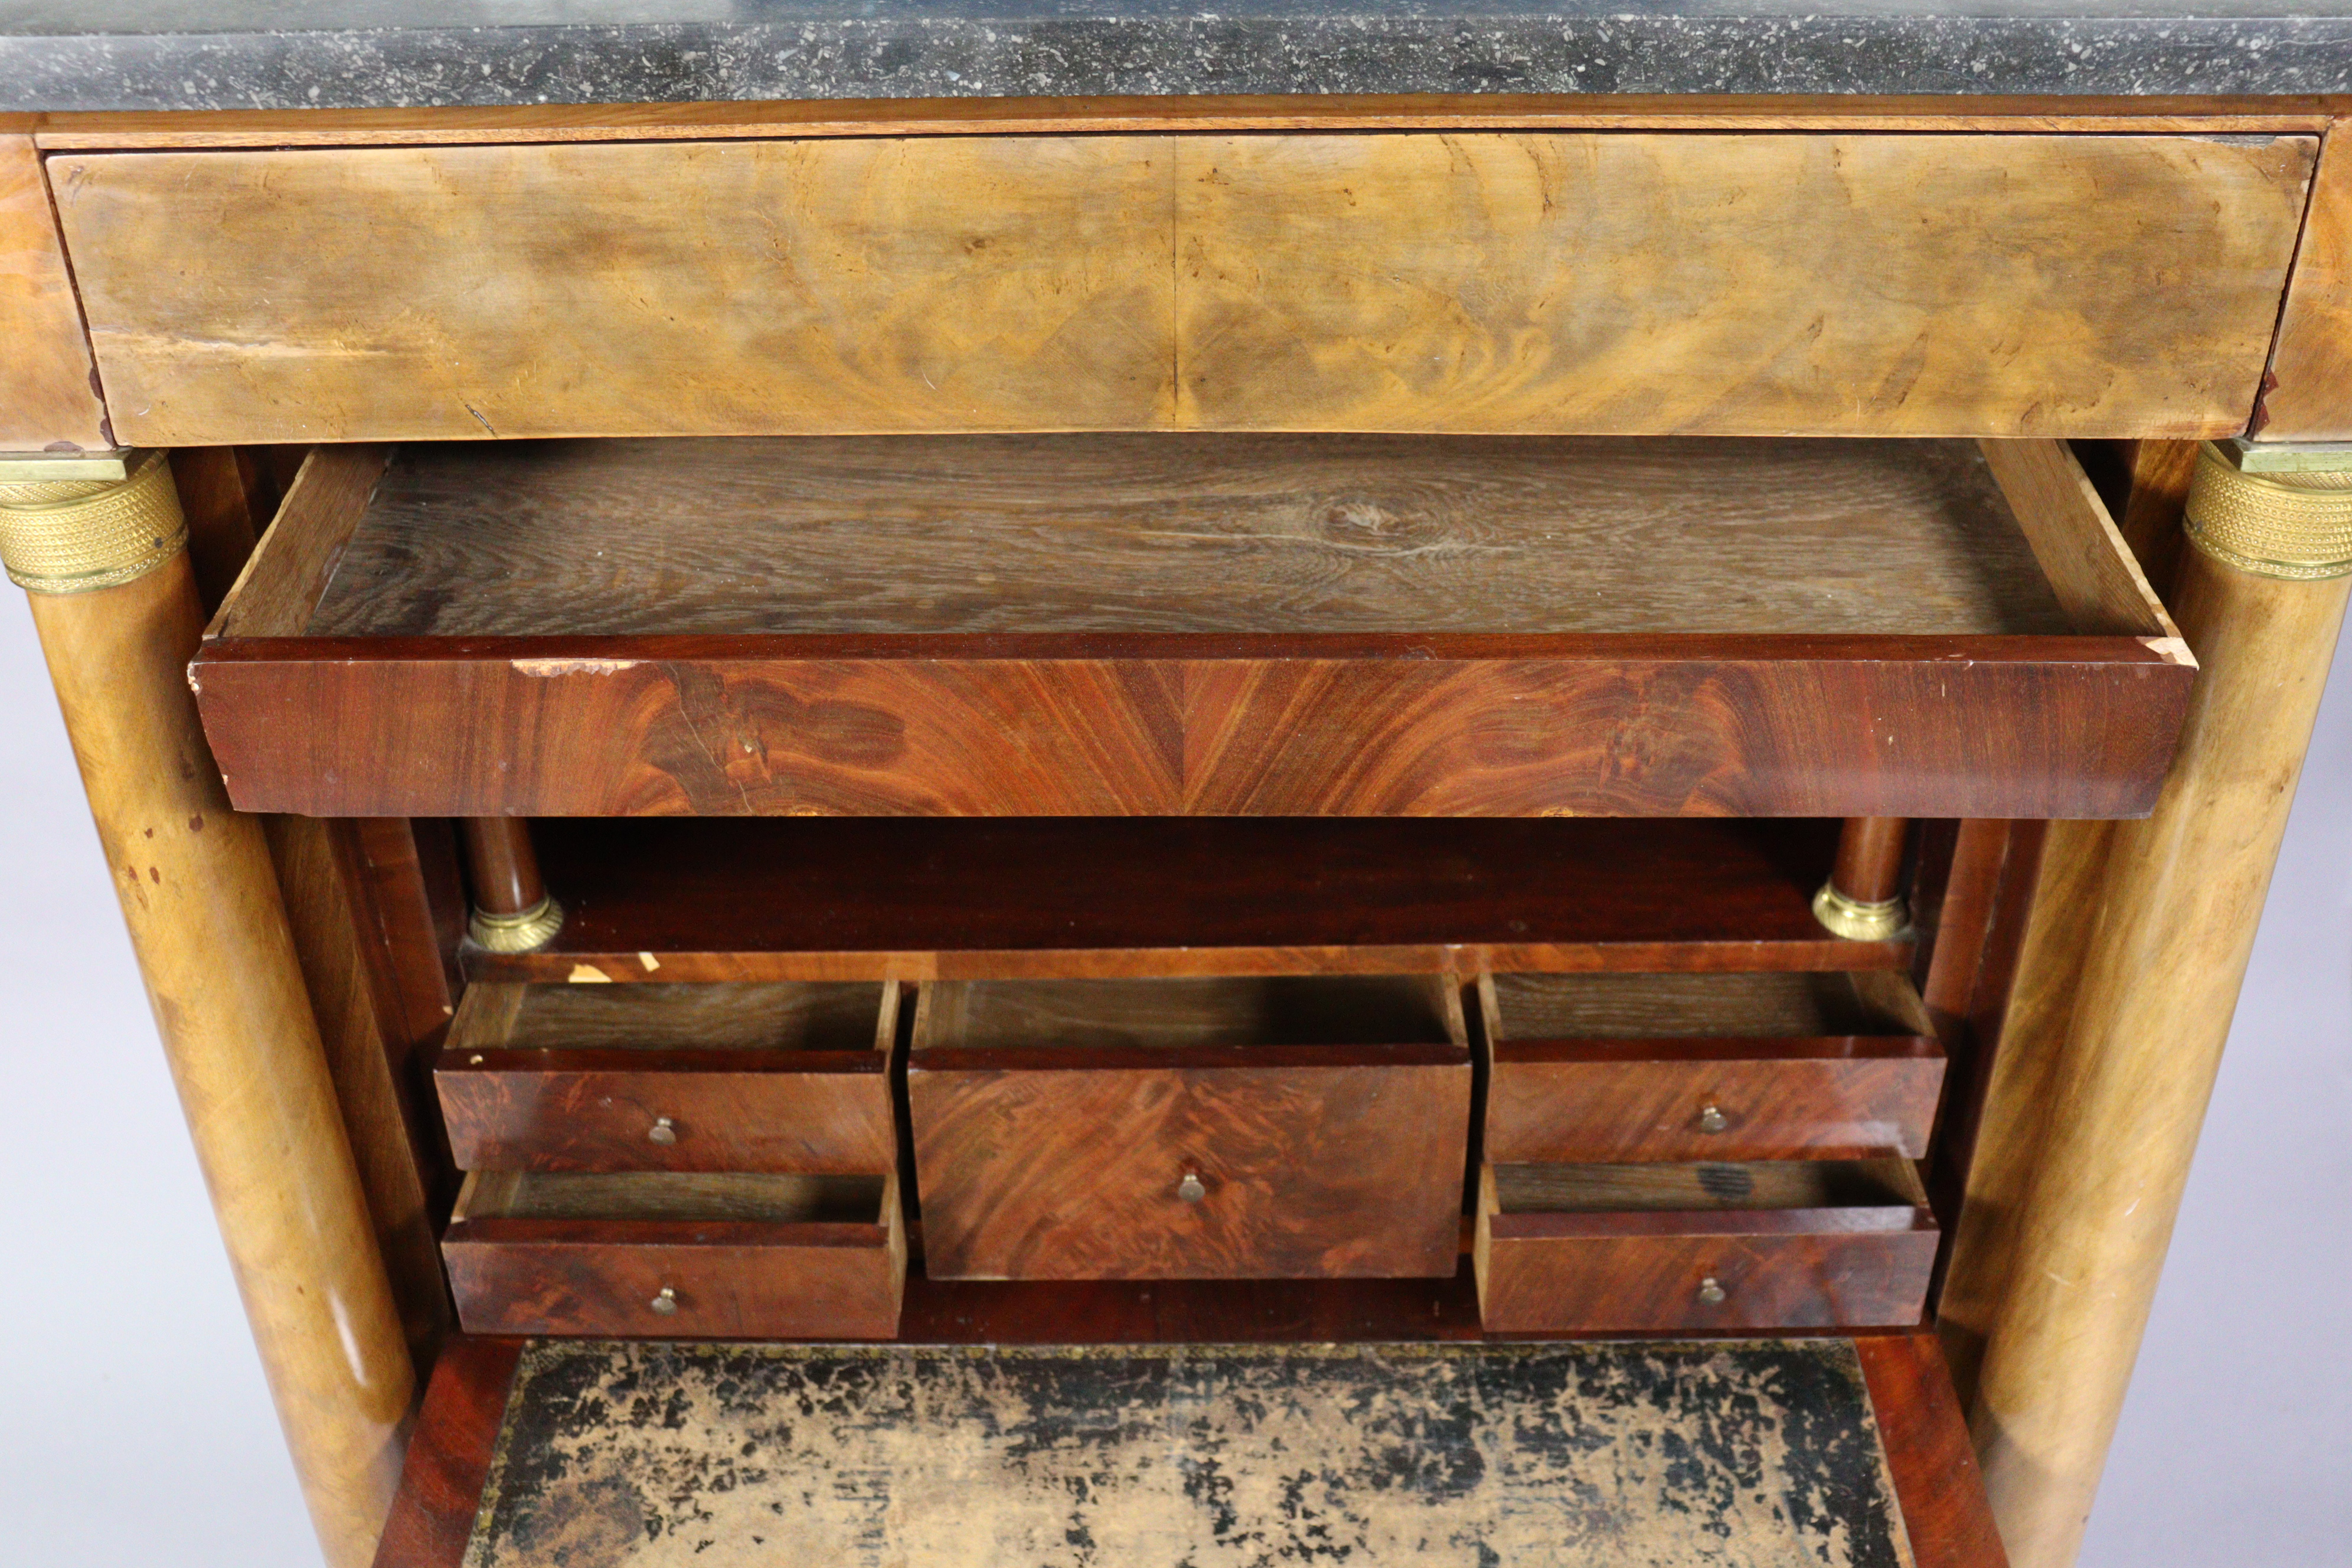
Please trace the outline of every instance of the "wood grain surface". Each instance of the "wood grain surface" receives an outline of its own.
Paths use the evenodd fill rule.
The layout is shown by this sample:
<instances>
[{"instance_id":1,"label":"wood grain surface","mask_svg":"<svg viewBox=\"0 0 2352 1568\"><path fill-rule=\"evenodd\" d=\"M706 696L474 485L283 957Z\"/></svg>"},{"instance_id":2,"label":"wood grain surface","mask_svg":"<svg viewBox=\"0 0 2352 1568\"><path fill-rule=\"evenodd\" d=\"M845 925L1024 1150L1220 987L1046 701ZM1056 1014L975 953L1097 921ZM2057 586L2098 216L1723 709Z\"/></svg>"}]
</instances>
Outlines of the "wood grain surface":
<instances>
[{"instance_id":1,"label":"wood grain surface","mask_svg":"<svg viewBox=\"0 0 2352 1568\"><path fill-rule=\"evenodd\" d=\"M1530 134L1191 137L1178 147L1180 421L1197 427L2041 436L2227 435L2251 416L2316 147L2309 137L2246 143L2164 137Z\"/></svg>"},{"instance_id":2,"label":"wood grain surface","mask_svg":"<svg viewBox=\"0 0 2352 1568\"><path fill-rule=\"evenodd\" d=\"M2352 395L2346 387L2352 372L2352 139L2332 126L2313 179L2308 209L2252 433L2263 440L2294 441L2352 439Z\"/></svg>"},{"instance_id":3,"label":"wood grain surface","mask_svg":"<svg viewBox=\"0 0 2352 1568\"><path fill-rule=\"evenodd\" d=\"M1624 637L1290 637L1213 639L1163 637L937 637L915 639L757 638L222 639L209 644L193 671L212 741L239 808L322 815L1237 815L1307 816L1792 815L2102 816L2145 811L2167 763L2193 671L2179 650L2113 638Z\"/></svg>"},{"instance_id":4,"label":"wood grain surface","mask_svg":"<svg viewBox=\"0 0 2352 1568\"><path fill-rule=\"evenodd\" d=\"M1853 1340L1876 1422L1901 1502L1916 1568L2008 1568L2008 1561L1989 1504L1964 1416L1934 1333L1917 1331L1906 1334L1862 1335Z\"/></svg>"},{"instance_id":5,"label":"wood grain surface","mask_svg":"<svg viewBox=\"0 0 2352 1568\"><path fill-rule=\"evenodd\" d=\"M468 988L434 1074L453 1156L459 1167L477 1170L740 1172L858 1174L887 1171L897 1163L898 1141L886 1070L897 1027L897 985L803 984L688 985L656 984L618 987L477 984Z\"/></svg>"},{"instance_id":6,"label":"wood grain surface","mask_svg":"<svg viewBox=\"0 0 2352 1568\"><path fill-rule=\"evenodd\" d=\"M233 439L335 441L530 436L1161 426L1171 413L1170 151L1164 140L1075 137L694 142L65 156L51 169L95 340L131 443L169 446Z\"/></svg>"},{"instance_id":7,"label":"wood grain surface","mask_svg":"<svg viewBox=\"0 0 2352 1568\"><path fill-rule=\"evenodd\" d=\"M2179 632L2140 568L2130 547L2067 444L2052 441L1986 441L1979 444L1989 468L2009 501L2012 517L2024 532L2048 587L2054 593L2073 630L2087 634L2179 639Z\"/></svg>"},{"instance_id":8,"label":"wood grain surface","mask_svg":"<svg viewBox=\"0 0 2352 1568\"><path fill-rule=\"evenodd\" d=\"M1926 1156L1945 1074L1943 1052L1931 1039L1843 1037L1808 1040L1600 1040L1496 1046L1489 1085L1484 1145L1490 1159L1510 1162L1850 1159L1893 1152L1916 1159Z\"/></svg>"},{"instance_id":9,"label":"wood grain surface","mask_svg":"<svg viewBox=\"0 0 2352 1568\"><path fill-rule=\"evenodd\" d=\"M267 546L255 551L206 630L207 637L278 637L299 635L371 505L394 450L384 446L313 447L303 458L274 519L268 523Z\"/></svg>"},{"instance_id":10,"label":"wood grain surface","mask_svg":"<svg viewBox=\"0 0 2352 1568\"><path fill-rule=\"evenodd\" d=\"M2192 436L2235 433L2252 414L2316 141L2056 135L1464 133L899 137L53 154L52 175L90 328L127 441L165 445L268 440L1010 429L1292 428L1613 433Z\"/></svg>"},{"instance_id":11,"label":"wood grain surface","mask_svg":"<svg viewBox=\"0 0 2352 1568\"><path fill-rule=\"evenodd\" d=\"M364 945L371 936L342 873L340 823L278 816L262 823L344 1129L374 1227L375 1237L416 1365L425 1369L453 1319L435 1242L439 1142L430 1127L431 1110L406 1073L406 1043L387 1037Z\"/></svg>"},{"instance_id":12,"label":"wood grain surface","mask_svg":"<svg viewBox=\"0 0 2352 1568\"><path fill-rule=\"evenodd\" d=\"M649 973L646 984L604 992L561 986L483 984L469 987L451 1028L446 1052L572 1050L819 1053L873 1057L887 1053L896 1026L896 989L874 984L748 984L718 985L663 984Z\"/></svg>"},{"instance_id":13,"label":"wood grain surface","mask_svg":"<svg viewBox=\"0 0 2352 1568\"><path fill-rule=\"evenodd\" d=\"M0 133L0 342L6 345L5 374L0 374L0 453L110 449L116 447L40 160L30 135Z\"/></svg>"},{"instance_id":14,"label":"wood grain surface","mask_svg":"<svg viewBox=\"0 0 2352 1568\"><path fill-rule=\"evenodd\" d=\"M1893 1325L1918 1321L1936 1255L1937 1232L1907 1161L1859 1164L1816 1162L1746 1165L1486 1166L1475 1246L1483 1321L1487 1331L1769 1329Z\"/></svg>"},{"instance_id":15,"label":"wood grain surface","mask_svg":"<svg viewBox=\"0 0 2352 1568\"><path fill-rule=\"evenodd\" d=\"M373 1557L373 1568L458 1568L471 1534L482 1489L488 1474L524 1342L460 1335L453 1337L437 1360L409 1442L396 1495Z\"/></svg>"},{"instance_id":16,"label":"wood grain surface","mask_svg":"<svg viewBox=\"0 0 2352 1568\"><path fill-rule=\"evenodd\" d=\"M1809 820L791 819L540 819L534 831L569 912L565 928L543 951L514 956L468 950L468 969L480 981L1036 978L1167 974L1511 970L1899 968L1910 960L1908 942L1852 942L1829 936L1809 909L1837 838L1835 825Z\"/></svg>"},{"instance_id":17,"label":"wood grain surface","mask_svg":"<svg viewBox=\"0 0 2352 1568\"><path fill-rule=\"evenodd\" d=\"M684 634L1690 632L1926 635L2157 634L2156 626L2071 626L1983 452L1965 442L1099 435L1096 436L562 442L404 447L376 490L323 589L268 595L316 601L300 630L310 637L643 636ZM2046 528L2112 563L2120 548L2071 513ZM2001 445L2002 460L2073 468L2049 443Z\"/></svg>"},{"instance_id":18,"label":"wood grain surface","mask_svg":"<svg viewBox=\"0 0 2352 1568\"><path fill-rule=\"evenodd\" d=\"M1838 1036L1916 1036L1933 1032L1915 990L1902 976L1878 973L1735 973L1717 974L1631 973L1580 975L1496 974L1485 986L1495 1044L1588 1039L1791 1038Z\"/></svg>"},{"instance_id":19,"label":"wood grain surface","mask_svg":"<svg viewBox=\"0 0 2352 1568\"><path fill-rule=\"evenodd\" d=\"M469 1333L590 1334L678 1337L887 1338L895 1331L907 1258L895 1176L863 1178L652 1173L569 1175L476 1173L443 1239L443 1249L461 1321ZM653 1307L666 1289L672 1311Z\"/></svg>"},{"instance_id":20,"label":"wood grain surface","mask_svg":"<svg viewBox=\"0 0 2352 1568\"><path fill-rule=\"evenodd\" d=\"M1450 1275L1455 1265L1472 1075L1458 1002L1451 984L1427 976L926 984L907 1076L929 1273L935 1278L1037 1279Z\"/></svg>"}]
</instances>

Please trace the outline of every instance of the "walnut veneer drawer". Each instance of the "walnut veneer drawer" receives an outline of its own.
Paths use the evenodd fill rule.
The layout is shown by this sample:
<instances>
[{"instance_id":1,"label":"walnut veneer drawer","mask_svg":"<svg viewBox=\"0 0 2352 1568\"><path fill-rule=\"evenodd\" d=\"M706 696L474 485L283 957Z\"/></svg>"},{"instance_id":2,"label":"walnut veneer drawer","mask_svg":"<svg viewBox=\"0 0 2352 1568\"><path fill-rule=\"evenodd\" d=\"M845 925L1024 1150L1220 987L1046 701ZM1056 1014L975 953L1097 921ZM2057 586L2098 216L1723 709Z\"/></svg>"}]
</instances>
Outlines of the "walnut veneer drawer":
<instances>
[{"instance_id":1,"label":"walnut veneer drawer","mask_svg":"<svg viewBox=\"0 0 2352 1568\"><path fill-rule=\"evenodd\" d=\"M1450 1276L1455 1271L1472 1072L1457 992L1436 976L926 983L919 1002L908 1078L928 1273L931 1278L1091 1279Z\"/></svg>"},{"instance_id":2,"label":"walnut veneer drawer","mask_svg":"<svg viewBox=\"0 0 2352 1568\"><path fill-rule=\"evenodd\" d=\"M1937 1249L1937 1230L1910 1162L1885 1161L1628 1165L1486 1165L1483 1173L1475 1253L1483 1321L1489 1331L1783 1329L1903 1325L1919 1320Z\"/></svg>"},{"instance_id":3,"label":"walnut veneer drawer","mask_svg":"<svg viewBox=\"0 0 2352 1568\"><path fill-rule=\"evenodd\" d=\"M2189 436L2242 430L2262 376L2317 144L2312 137L1615 132L897 137L55 154L47 165L117 437L135 446L551 436L1184 428L1619 433Z\"/></svg>"},{"instance_id":4,"label":"walnut veneer drawer","mask_svg":"<svg viewBox=\"0 0 2352 1568\"><path fill-rule=\"evenodd\" d=\"M434 1073L455 1163L464 1170L739 1172L862 1174L893 1168L898 1152L887 1069L899 1016L896 984L807 983L682 984L633 983L614 985L477 984L467 990Z\"/></svg>"},{"instance_id":5,"label":"walnut veneer drawer","mask_svg":"<svg viewBox=\"0 0 2352 1568\"><path fill-rule=\"evenodd\" d=\"M1307 436L1066 436L505 444L318 450L192 668L207 737L238 808L320 816L1813 816L2095 817L2147 812L2172 755L2196 667L2063 443Z\"/></svg>"},{"instance_id":6,"label":"walnut veneer drawer","mask_svg":"<svg viewBox=\"0 0 2352 1568\"><path fill-rule=\"evenodd\" d=\"M468 1333L747 1338L888 1338L896 1330L904 1282L906 1249L895 1175L863 1177L656 1173L580 1174L478 1172L469 1175L443 1240L443 1253L462 1325Z\"/></svg>"},{"instance_id":7,"label":"walnut veneer drawer","mask_svg":"<svg viewBox=\"0 0 2352 1568\"><path fill-rule=\"evenodd\" d=\"M1635 1161L1731 1161L1926 1156L1947 1064L1923 1005L1907 975L1867 973L1798 973L1481 975L1479 994L1491 1068L1485 1133L1486 1158L1501 1163Z\"/></svg>"}]
</instances>

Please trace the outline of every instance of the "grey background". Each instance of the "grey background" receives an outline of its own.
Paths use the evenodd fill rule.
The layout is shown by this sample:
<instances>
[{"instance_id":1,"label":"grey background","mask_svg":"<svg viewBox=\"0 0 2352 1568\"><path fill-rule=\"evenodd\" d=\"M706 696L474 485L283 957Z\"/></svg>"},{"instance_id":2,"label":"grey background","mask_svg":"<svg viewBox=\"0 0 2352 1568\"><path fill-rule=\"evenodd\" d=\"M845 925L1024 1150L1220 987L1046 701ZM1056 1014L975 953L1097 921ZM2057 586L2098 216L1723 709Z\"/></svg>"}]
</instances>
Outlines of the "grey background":
<instances>
[{"instance_id":1,"label":"grey background","mask_svg":"<svg viewBox=\"0 0 2352 1568\"><path fill-rule=\"evenodd\" d=\"M0 958L7 976L0 1025L0 1554L12 1563L85 1568L316 1568L315 1550L171 1089L20 593L0 588ZM2251 1568L2339 1563L2352 1527L2352 1393L2337 1355L2352 1262L2352 654L2338 659L2162 1289L2084 1558L2085 1568Z\"/></svg>"}]
</instances>

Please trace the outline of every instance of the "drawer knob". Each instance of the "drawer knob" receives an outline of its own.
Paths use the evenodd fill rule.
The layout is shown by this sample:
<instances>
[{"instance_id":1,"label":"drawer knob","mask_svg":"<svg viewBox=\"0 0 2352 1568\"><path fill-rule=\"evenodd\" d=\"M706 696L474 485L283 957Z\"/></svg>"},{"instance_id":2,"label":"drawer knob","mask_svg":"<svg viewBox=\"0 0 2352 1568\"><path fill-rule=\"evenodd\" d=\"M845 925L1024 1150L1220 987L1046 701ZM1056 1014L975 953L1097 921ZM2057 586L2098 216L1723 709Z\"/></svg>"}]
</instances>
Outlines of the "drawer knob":
<instances>
[{"instance_id":1,"label":"drawer knob","mask_svg":"<svg viewBox=\"0 0 2352 1568\"><path fill-rule=\"evenodd\" d=\"M659 1315L673 1315L679 1310L674 1288L663 1287L648 1304L651 1310Z\"/></svg>"},{"instance_id":2,"label":"drawer knob","mask_svg":"<svg viewBox=\"0 0 2352 1568\"><path fill-rule=\"evenodd\" d=\"M1727 1130L1729 1124L1728 1120L1718 1107L1711 1102L1702 1107L1697 1119L1697 1126L1701 1131L1711 1134L1719 1133Z\"/></svg>"},{"instance_id":3,"label":"drawer knob","mask_svg":"<svg viewBox=\"0 0 2352 1568\"><path fill-rule=\"evenodd\" d=\"M1180 1198L1188 1203L1199 1203L1206 1196L1206 1188L1196 1173L1186 1173L1178 1185L1177 1192Z\"/></svg>"},{"instance_id":4,"label":"drawer knob","mask_svg":"<svg viewBox=\"0 0 2352 1568\"><path fill-rule=\"evenodd\" d=\"M1700 1280L1697 1291L1698 1300L1707 1306L1719 1306L1727 1300L1727 1291L1716 1277L1708 1276Z\"/></svg>"},{"instance_id":5,"label":"drawer knob","mask_svg":"<svg viewBox=\"0 0 2352 1568\"><path fill-rule=\"evenodd\" d=\"M647 1133L648 1142L666 1147L677 1144L677 1137L672 1119L665 1116L656 1119Z\"/></svg>"}]
</instances>

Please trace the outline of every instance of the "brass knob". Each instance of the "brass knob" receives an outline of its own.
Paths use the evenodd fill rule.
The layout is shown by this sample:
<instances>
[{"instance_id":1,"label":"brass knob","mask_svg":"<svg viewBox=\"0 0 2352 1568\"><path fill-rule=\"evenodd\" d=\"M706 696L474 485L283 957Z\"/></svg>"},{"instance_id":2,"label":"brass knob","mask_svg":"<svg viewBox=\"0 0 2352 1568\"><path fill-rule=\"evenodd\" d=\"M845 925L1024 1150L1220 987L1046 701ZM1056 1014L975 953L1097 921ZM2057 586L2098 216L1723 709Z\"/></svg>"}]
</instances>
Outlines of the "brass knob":
<instances>
[{"instance_id":1,"label":"brass knob","mask_svg":"<svg viewBox=\"0 0 2352 1568\"><path fill-rule=\"evenodd\" d=\"M1178 1185L1177 1192L1180 1198L1188 1203L1198 1203L1206 1196L1206 1188L1196 1173L1187 1173Z\"/></svg>"},{"instance_id":2,"label":"brass knob","mask_svg":"<svg viewBox=\"0 0 2352 1568\"><path fill-rule=\"evenodd\" d=\"M1703 1303L1711 1306L1722 1305L1727 1299L1727 1292L1724 1287L1715 1277L1709 1276L1700 1281L1697 1291L1698 1300Z\"/></svg>"},{"instance_id":3,"label":"brass knob","mask_svg":"<svg viewBox=\"0 0 2352 1568\"><path fill-rule=\"evenodd\" d=\"M661 1146L669 1146L677 1144L677 1135L671 1119L665 1116L656 1119L647 1133L649 1142Z\"/></svg>"},{"instance_id":4,"label":"brass knob","mask_svg":"<svg viewBox=\"0 0 2352 1568\"><path fill-rule=\"evenodd\" d=\"M674 1314L679 1310L674 1288L665 1287L648 1303L651 1310L659 1315L667 1316Z\"/></svg>"},{"instance_id":5,"label":"brass knob","mask_svg":"<svg viewBox=\"0 0 2352 1568\"><path fill-rule=\"evenodd\" d=\"M1712 1103L1707 1103L1702 1107L1697 1119L1697 1126L1703 1132L1711 1134L1723 1132L1729 1126L1728 1120L1717 1106Z\"/></svg>"}]
</instances>

